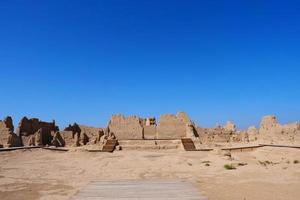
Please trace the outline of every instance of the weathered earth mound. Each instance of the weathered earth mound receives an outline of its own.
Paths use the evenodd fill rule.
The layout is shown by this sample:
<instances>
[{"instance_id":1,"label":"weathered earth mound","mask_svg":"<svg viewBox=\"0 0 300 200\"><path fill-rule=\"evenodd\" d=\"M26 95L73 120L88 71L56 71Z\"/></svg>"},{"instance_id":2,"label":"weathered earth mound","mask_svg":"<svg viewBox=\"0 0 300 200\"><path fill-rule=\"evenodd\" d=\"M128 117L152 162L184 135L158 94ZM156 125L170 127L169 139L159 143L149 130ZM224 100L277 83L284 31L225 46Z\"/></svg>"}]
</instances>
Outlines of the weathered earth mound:
<instances>
[{"instance_id":1,"label":"weathered earth mound","mask_svg":"<svg viewBox=\"0 0 300 200\"><path fill-rule=\"evenodd\" d=\"M19 123L18 126L17 130L17 134L20 138L21 136L22 144L25 146L38 146L51 145L51 140L52 142L53 136L52 135L59 130L58 126L55 125L55 121L51 122L47 122L41 121L37 118L33 118L29 119L27 117L23 117Z\"/></svg>"},{"instance_id":2,"label":"weathered earth mound","mask_svg":"<svg viewBox=\"0 0 300 200\"><path fill-rule=\"evenodd\" d=\"M283 143L290 142L288 143L300 142L299 140L300 134L300 125L298 122L282 125L278 122L276 117L274 116L269 115L262 118L260 125L259 133L258 138L263 142L279 143Z\"/></svg>"},{"instance_id":3,"label":"weathered earth mound","mask_svg":"<svg viewBox=\"0 0 300 200\"><path fill-rule=\"evenodd\" d=\"M14 129L13 122L12 118L9 116L4 119L5 120L0 120L0 146L7 147L18 147L22 145L22 143L20 137L14 133L13 134Z\"/></svg>"}]
</instances>

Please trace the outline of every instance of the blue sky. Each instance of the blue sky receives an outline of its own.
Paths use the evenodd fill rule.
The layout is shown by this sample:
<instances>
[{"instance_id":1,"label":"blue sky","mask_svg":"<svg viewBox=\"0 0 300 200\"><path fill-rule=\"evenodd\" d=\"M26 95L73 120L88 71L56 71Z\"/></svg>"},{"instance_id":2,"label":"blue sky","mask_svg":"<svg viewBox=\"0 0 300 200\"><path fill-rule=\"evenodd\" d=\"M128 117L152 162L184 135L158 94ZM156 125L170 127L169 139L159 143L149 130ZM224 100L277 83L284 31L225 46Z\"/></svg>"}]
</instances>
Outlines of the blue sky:
<instances>
[{"instance_id":1,"label":"blue sky","mask_svg":"<svg viewBox=\"0 0 300 200\"><path fill-rule=\"evenodd\" d=\"M300 121L300 3L296 1L264 1L260 0L238 1L121 1L74 1L57 0L39 1L23 1L6 0L0 2L0 116L13 115L15 126L22 116L36 117L46 120L56 119L61 128L69 123L77 122L83 124L97 126L105 126L111 115L115 113L122 113L126 115L155 116L165 113L187 112L194 121L201 126L208 127L231 120L241 128L258 124L263 115L272 114L276 115L282 123Z\"/></svg>"}]
</instances>

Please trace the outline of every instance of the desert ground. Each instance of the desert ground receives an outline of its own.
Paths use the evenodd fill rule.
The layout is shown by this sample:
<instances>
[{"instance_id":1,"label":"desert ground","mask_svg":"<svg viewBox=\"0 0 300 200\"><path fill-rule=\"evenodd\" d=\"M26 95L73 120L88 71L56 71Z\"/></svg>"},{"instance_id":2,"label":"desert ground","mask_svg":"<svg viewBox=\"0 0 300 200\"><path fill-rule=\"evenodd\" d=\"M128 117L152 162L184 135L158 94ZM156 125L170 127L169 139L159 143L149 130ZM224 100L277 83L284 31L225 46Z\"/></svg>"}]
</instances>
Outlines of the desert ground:
<instances>
[{"instance_id":1,"label":"desert ground","mask_svg":"<svg viewBox=\"0 0 300 200\"><path fill-rule=\"evenodd\" d=\"M298 200L300 196L300 156L299 149L268 147L264 147L252 151L242 152L232 152L230 157L225 151L216 150L209 152L187 152L181 149L165 150L138 150L116 151L112 153L88 152L81 149L75 148L67 152L60 152L41 149L20 150L8 152L0 152L0 200L19 199L69 199L90 182L96 180L107 180L158 179L183 179L191 182L198 188L200 192L211 200L273 199ZM228 170L223 167L227 164L231 165L237 169Z\"/></svg>"}]
</instances>

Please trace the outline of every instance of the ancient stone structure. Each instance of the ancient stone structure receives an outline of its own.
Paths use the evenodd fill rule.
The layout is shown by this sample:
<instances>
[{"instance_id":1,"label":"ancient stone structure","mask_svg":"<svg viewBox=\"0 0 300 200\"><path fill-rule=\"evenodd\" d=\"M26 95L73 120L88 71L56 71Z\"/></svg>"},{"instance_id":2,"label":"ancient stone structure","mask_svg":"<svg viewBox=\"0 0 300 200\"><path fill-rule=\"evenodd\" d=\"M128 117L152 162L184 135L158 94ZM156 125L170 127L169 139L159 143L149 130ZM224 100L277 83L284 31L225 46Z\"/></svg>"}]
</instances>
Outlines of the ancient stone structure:
<instances>
[{"instance_id":1,"label":"ancient stone structure","mask_svg":"<svg viewBox=\"0 0 300 200\"><path fill-rule=\"evenodd\" d=\"M89 142L89 138L86 133L82 132L84 133L81 133L80 138L80 144L85 145Z\"/></svg>"},{"instance_id":2,"label":"ancient stone structure","mask_svg":"<svg viewBox=\"0 0 300 200\"><path fill-rule=\"evenodd\" d=\"M8 141L8 139L10 135L13 128L12 123L12 119L11 117L7 117L3 120L0 120L0 143L2 146L6 146Z\"/></svg>"},{"instance_id":3,"label":"ancient stone structure","mask_svg":"<svg viewBox=\"0 0 300 200\"><path fill-rule=\"evenodd\" d=\"M75 136L76 132L75 134L71 131L60 131L60 135L61 135L65 143L65 146L74 146L75 144Z\"/></svg>"},{"instance_id":4,"label":"ancient stone structure","mask_svg":"<svg viewBox=\"0 0 300 200\"><path fill-rule=\"evenodd\" d=\"M102 136L104 136L104 131L102 128L98 128L81 125L79 125L76 123L72 124L74 125L68 125L70 126L66 127L62 133L64 139L67 146L78 146L90 144L97 144L99 143Z\"/></svg>"},{"instance_id":5,"label":"ancient stone structure","mask_svg":"<svg viewBox=\"0 0 300 200\"><path fill-rule=\"evenodd\" d=\"M234 125L231 121L227 121L227 122L224 126L224 130L227 131L236 132L236 128L235 123Z\"/></svg>"},{"instance_id":6,"label":"ancient stone structure","mask_svg":"<svg viewBox=\"0 0 300 200\"><path fill-rule=\"evenodd\" d=\"M230 132L232 133L231 136L231 142L239 142L248 143L249 141L249 137L247 131L240 131L236 132Z\"/></svg>"},{"instance_id":7,"label":"ancient stone structure","mask_svg":"<svg viewBox=\"0 0 300 200\"><path fill-rule=\"evenodd\" d=\"M179 139L187 136L186 132L186 128L187 124L192 123L188 116L185 113L181 112L180 112L175 115L166 114L161 116L160 119L159 123L157 127L157 138L160 139Z\"/></svg>"},{"instance_id":8,"label":"ancient stone structure","mask_svg":"<svg viewBox=\"0 0 300 200\"><path fill-rule=\"evenodd\" d=\"M101 138L103 138L105 134L103 130L104 129L99 128L99 130L97 127L97 132L93 133L94 134L88 133L91 134L87 137L89 137L89 142L87 143L92 145L95 144L100 144L101 140Z\"/></svg>"},{"instance_id":9,"label":"ancient stone structure","mask_svg":"<svg viewBox=\"0 0 300 200\"><path fill-rule=\"evenodd\" d=\"M80 141L80 136L77 132L74 136L75 141L76 142L72 145L76 147L81 146Z\"/></svg>"},{"instance_id":10,"label":"ancient stone structure","mask_svg":"<svg viewBox=\"0 0 300 200\"><path fill-rule=\"evenodd\" d=\"M0 120L0 131L7 131L5 130L12 131L13 133L14 129L12 117L8 116L5 118L3 119L5 120Z\"/></svg>"},{"instance_id":11,"label":"ancient stone structure","mask_svg":"<svg viewBox=\"0 0 300 200\"><path fill-rule=\"evenodd\" d=\"M68 124L70 125L63 130L66 131L71 131L73 135L73 138L75 134L78 133L80 134L81 133L81 129L80 126L76 123L72 124L74 125Z\"/></svg>"},{"instance_id":12,"label":"ancient stone structure","mask_svg":"<svg viewBox=\"0 0 300 200\"><path fill-rule=\"evenodd\" d=\"M300 123L298 122L293 122L295 123L286 124L282 126L283 132L294 133L296 133L300 131Z\"/></svg>"},{"instance_id":13,"label":"ancient stone structure","mask_svg":"<svg viewBox=\"0 0 300 200\"><path fill-rule=\"evenodd\" d=\"M283 125L279 124L275 116L264 116L260 124L259 135L259 139L264 142L280 142L291 142L298 141L298 139L300 132L300 127L299 123L294 123Z\"/></svg>"},{"instance_id":14,"label":"ancient stone structure","mask_svg":"<svg viewBox=\"0 0 300 200\"><path fill-rule=\"evenodd\" d=\"M156 139L157 137L157 130L156 119L153 117L149 118L147 118L144 120L145 122L143 125L143 139Z\"/></svg>"},{"instance_id":15,"label":"ancient stone structure","mask_svg":"<svg viewBox=\"0 0 300 200\"><path fill-rule=\"evenodd\" d=\"M82 133L85 133L87 138L86 139L88 140L88 144L97 144L100 140L100 139L104 134L104 130L101 128L91 127L89 126L79 125L80 129L81 129Z\"/></svg>"},{"instance_id":16,"label":"ancient stone structure","mask_svg":"<svg viewBox=\"0 0 300 200\"><path fill-rule=\"evenodd\" d=\"M217 124L212 128L205 128L197 127L197 133L199 136L200 142L203 144L225 143L236 142L248 142L248 136L247 132L243 131L237 131L235 126L232 122L228 121L223 128L221 125Z\"/></svg>"},{"instance_id":17,"label":"ancient stone structure","mask_svg":"<svg viewBox=\"0 0 300 200\"><path fill-rule=\"evenodd\" d=\"M194 138L199 137L199 136L196 129L194 124L190 122L186 123L186 137L190 138Z\"/></svg>"},{"instance_id":18,"label":"ancient stone structure","mask_svg":"<svg viewBox=\"0 0 300 200\"><path fill-rule=\"evenodd\" d=\"M20 137L14 133L13 134L14 129L13 122L12 118L9 116L4 119L5 120L0 120L0 142L1 146L6 147L18 147L22 145L22 143Z\"/></svg>"},{"instance_id":19,"label":"ancient stone structure","mask_svg":"<svg viewBox=\"0 0 300 200\"><path fill-rule=\"evenodd\" d=\"M17 135L21 137L23 146L28 146L35 144L34 145L38 146L43 145L51 145L52 137L51 132L55 132L59 130L57 126L55 125L55 121L51 122L45 122L38 120L40 119L34 118L28 119L27 117L23 117L19 123L17 131ZM34 134L34 139L30 136L33 136Z\"/></svg>"},{"instance_id":20,"label":"ancient stone structure","mask_svg":"<svg viewBox=\"0 0 300 200\"><path fill-rule=\"evenodd\" d=\"M158 125L156 125L156 119L152 117L150 118L143 119L135 116L125 117L122 115L114 115L109 122L108 126L108 130L114 133L118 139L122 140L139 139L179 139L183 137L197 137L197 133L193 123L185 113L180 112L175 115L166 114L161 116L160 121Z\"/></svg>"},{"instance_id":21,"label":"ancient stone structure","mask_svg":"<svg viewBox=\"0 0 300 200\"><path fill-rule=\"evenodd\" d=\"M143 129L143 134L142 138L145 139L157 139L157 126L155 125L150 125L148 126L144 126Z\"/></svg>"},{"instance_id":22,"label":"ancient stone structure","mask_svg":"<svg viewBox=\"0 0 300 200\"><path fill-rule=\"evenodd\" d=\"M19 123L17 131L17 134L20 135L26 136L34 134L40 129L43 129L43 131L51 132L52 131L57 131L59 130L57 126L56 127L54 119L53 122L45 122L38 120L40 119L34 118L28 119L27 117L23 117Z\"/></svg>"},{"instance_id":23,"label":"ancient stone structure","mask_svg":"<svg viewBox=\"0 0 300 200\"><path fill-rule=\"evenodd\" d=\"M51 146L52 145L58 147L64 147L65 145L65 141L60 133L61 132L55 132L52 136Z\"/></svg>"},{"instance_id":24,"label":"ancient stone structure","mask_svg":"<svg viewBox=\"0 0 300 200\"><path fill-rule=\"evenodd\" d=\"M62 131L61 134L63 137L66 146L80 146L80 141L81 129L77 123L74 123L72 126L71 124Z\"/></svg>"},{"instance_id":25,"label":"ancient stone structure","mask_svg":"<svg viewBox=\"0 0 300 200\"><path fill-rule=\"evenodd\" d=\"M143 139L143 120L140 118L136 116L133 116L125 117L122 115L113 115L108 124L108 131L114 133L117 138L120 139Z\"/></svg>"},{"instance_id":26,"label":"ancient stone structure","mask_svg":"<svg viewBox=\"0 0 300 200\"><path fill-rule=\"evenodd\" d=\"M289 143L300 144L300 123L292 123L283 125L279 124L275 116L266 116L262 118L259 129L257 129L253 126L245 130L238 130L232 122L228 121L223 127L219 125L212 128L206 128L196 127L192 120L184 113L180 112L175 115L166 114L161 116L160 121L156 125L156 119L153 117L143 119L136 116L126 117L122 115L114 115L110 120L106 129L92 127L76 124L70 125L64 129L64 131L58 132L58 128L55 124L55 121L51 122L45 122L41 121L36 118L29 119L25 117L21 120L18 126L17 134L14 133L14 128L12 118L8 117L0 122L0 146L8 147L27 146L41 146L50 145L58 147L71 146L96 145L103 145L108 139L129 140L134 140L133 143L137 140L157 143L162 138L161 142L167 140L176 140L186 137L191 138L199 144L234 143L274 143L281 144Z\"/></svg>"},{"instance_id":27,"label":"ancient stone structure","mask_svg":"<svg viewBox=\"0 0 300 200\"><path fill-rule=\"evenodd\" d=\"M15 133L11 132L9 135L7 143L7 147L18 147L22 146L21 138L17 135Z\"/></svg>"},{"instance_id":28,"label":"ancient stone structure","mask_svg":"<svg viewBox=\"0 0 300 200\"><path fill-rule=\"evenodd\" d=\"M212 128L203 128L197 127L197 133L199 134L199 138L202 144L222 143L227 143L233 140L233 136L234 132L226 130L222 127L218 125Z\"/></svg>"},{"instance_id":29,"label":"ancient stone structure","mask_svg":"<svg viewBox=\"0 0 300 200\"><path fill-rule=\"evenodd\" d=\"M249 137L249 142L254 142L258 140L259 134L259 133L256 127L255 126L251 126L247 129L248 139Z\"/></svg>"},{"instance_id":30,"label":"ancient stone structure","mask_svg":"<svg viewBox=\"0 0 300 200\"><path fill-rule=\"evenodd\" d=\"M260 128L259 132L262 133L264 133L272 131L281 131L281 126L278 122L275 116L267 116L263 117L260 124Z\"/></svg>"},{"instance_id":31,"label":"ancient stone structure","mask_svg":"<svg viewBox=\"0 0 300 200\"><path fill-rule=\"evenodd\" d=\"M40 119L34 118L28 119L27 117L23 117L19 123L17 131L17 134L22 138L22 142L24 146L37 145L35 146L46 145L50 145L52 140L51 131L57 131L58 127L55 125L55 121L51 122L45 122L38 120Z\"/></svg>"},{"instance_id":32,"label":"ancient stone structure","mask_svg":"<svg viewBox=\"0 0 300 200\"><path fill-rule=\"evenodd\" d=\"M156 119L153 117L149 118L146 118L145 126L155 126L156 124Z\"/></svg>"}]
</instances>

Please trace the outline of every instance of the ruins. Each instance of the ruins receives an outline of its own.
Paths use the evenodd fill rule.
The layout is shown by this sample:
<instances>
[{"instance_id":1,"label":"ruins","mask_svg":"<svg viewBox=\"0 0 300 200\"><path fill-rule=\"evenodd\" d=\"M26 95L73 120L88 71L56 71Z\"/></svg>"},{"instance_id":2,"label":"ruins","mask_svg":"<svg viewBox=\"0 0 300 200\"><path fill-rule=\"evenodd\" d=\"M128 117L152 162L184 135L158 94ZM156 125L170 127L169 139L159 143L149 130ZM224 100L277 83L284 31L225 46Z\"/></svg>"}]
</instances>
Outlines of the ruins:
<instances>
[{"instance_id":1,"label":"ruins","mask_svg":"<svg viewBox=\"0 0 300 200\"><path fill-rule=\"evenodd\" d=\"M280 142L299 143L300 139L300 125L298 122L283 125L279 124L275 116L266 116L261 119L259 130L254 125L245 130L237 130L236 125L229 120L224 126L218 125L212 128L203 128L196 125L184 112L179 112L175 115L169 114L162 115L158 121L154 117L142 118L135 116L126 117L122 115L113 115L109 121L106 128L99 128L86 126L75 123L63 129L63 131L59 131L58 125L56 127L55 121L49 122L45 122L35 118L28 119L27 117L23 117L19 123L16 133L14 133L14 127L12 118L8 116L4 120L0 120L0 147L38 146L75 147L89 145L103 145L109 139L115 139L122 141L130 140L135 141L139 140L141 144L145 144L141 141L155 141L155 144L163 144L162 141L173 140L178 140L184 138L189 138L202 144L207 145L237 143L269 143ZM172 144L177 147L177 142ZM124 141L120 143L125 145Z\"/></svg>"},{"instance_id":2,"label":"ruins","mask_svg":"<svg viewBox=\"0 0 300 200\"><path fill-rule=\"evenodd\" d=\"M17 134L26 136L31 135L35 133L40 129L42 129L47 132L56 131L58 131L59 130L57 126L55 125L55 121L49 122L40 121L39 119L35 118L28 119L27 117L23 117L19 123L17 130Z\"/></svg>"},{"instance_id":3,"label":"ruins","mask_svg":"<svg viewBox=\"0 0 300 200\"><path fill-rule=\"evenodd\" d=\"M53 132L55 132L59 130L58 126L55 125L55 121L49 122L40 121L39 119L35 118L28 119L27 117L23 117L19 123L18 126L16 133L21 138L23 146L29 146L33 145L34 146L47 145L51 145L52 138Z\"/></svg>"},{"instance_id":4,"label":"ruins","mask_svg":"<svg viewBox=\"0 0 300 200\"><path fill-rule=\"evenodd\" d=\"M98 128L81 125L76 124L75 122L72 126L71 124L62 131L61 134L66 142L66 145L71 146L80 146L88 144L100 144L102 139L105 135L105 134L104 130L102 128ZM109 134L107 133L106 133L107 136Z\"/></svg>"},{"instance_id":5,"label":"ruins","mask_svg":"<svg viewBox=\"0 0 300 200\"><path fill-rule=\"evenodd\" d=\"M21 146L21 140L19 136L14 133L13 134L14 129L13 122L12 118L9 116L4 119L5 120L0 120L0 146L5 147L16 147Z\"/></svg>"},{"instance_id":6,"label":"ruins","mask_svg":"<svg viewBox=\"0 0 300 200\"><path fill-rule=\"evenodd\" d=\"M143 139L143 119L139 118L140 117L134 116L125 117L122 115L113 115L108 124L108 126L109 132L113 132L119 140L120 139Z\"/></svg>"},{"instance_id":7,"label":"ruins","mask_svg":"<svg viewBox=\"0 0 300 200\"><path fill-rule=\"evenodd\" d=\"M271 115L263 117L263 118L260 124L259 132L258 137L260 140L270 142L282 141L287 142L292 142L299 139L300 129L300 125L298 122L284 125L282 125L278 122L276 117L274 116L269 116Z\"/></svg>"},{"instance_id":8,"label":"ruins","mask_svg":"<svg viewBox=\"0 0 300 200\"><path fill-rule=\"evenodd\" d=\"M157 138L160 139L179 139L183 137L186 137L186 129L187 124L191 124L192 123L188 116L184 113L182 112L180 112L175 115L167 114L161 116L160 119L159 123L157 127Z\"/></svg>"}]
</instances>

